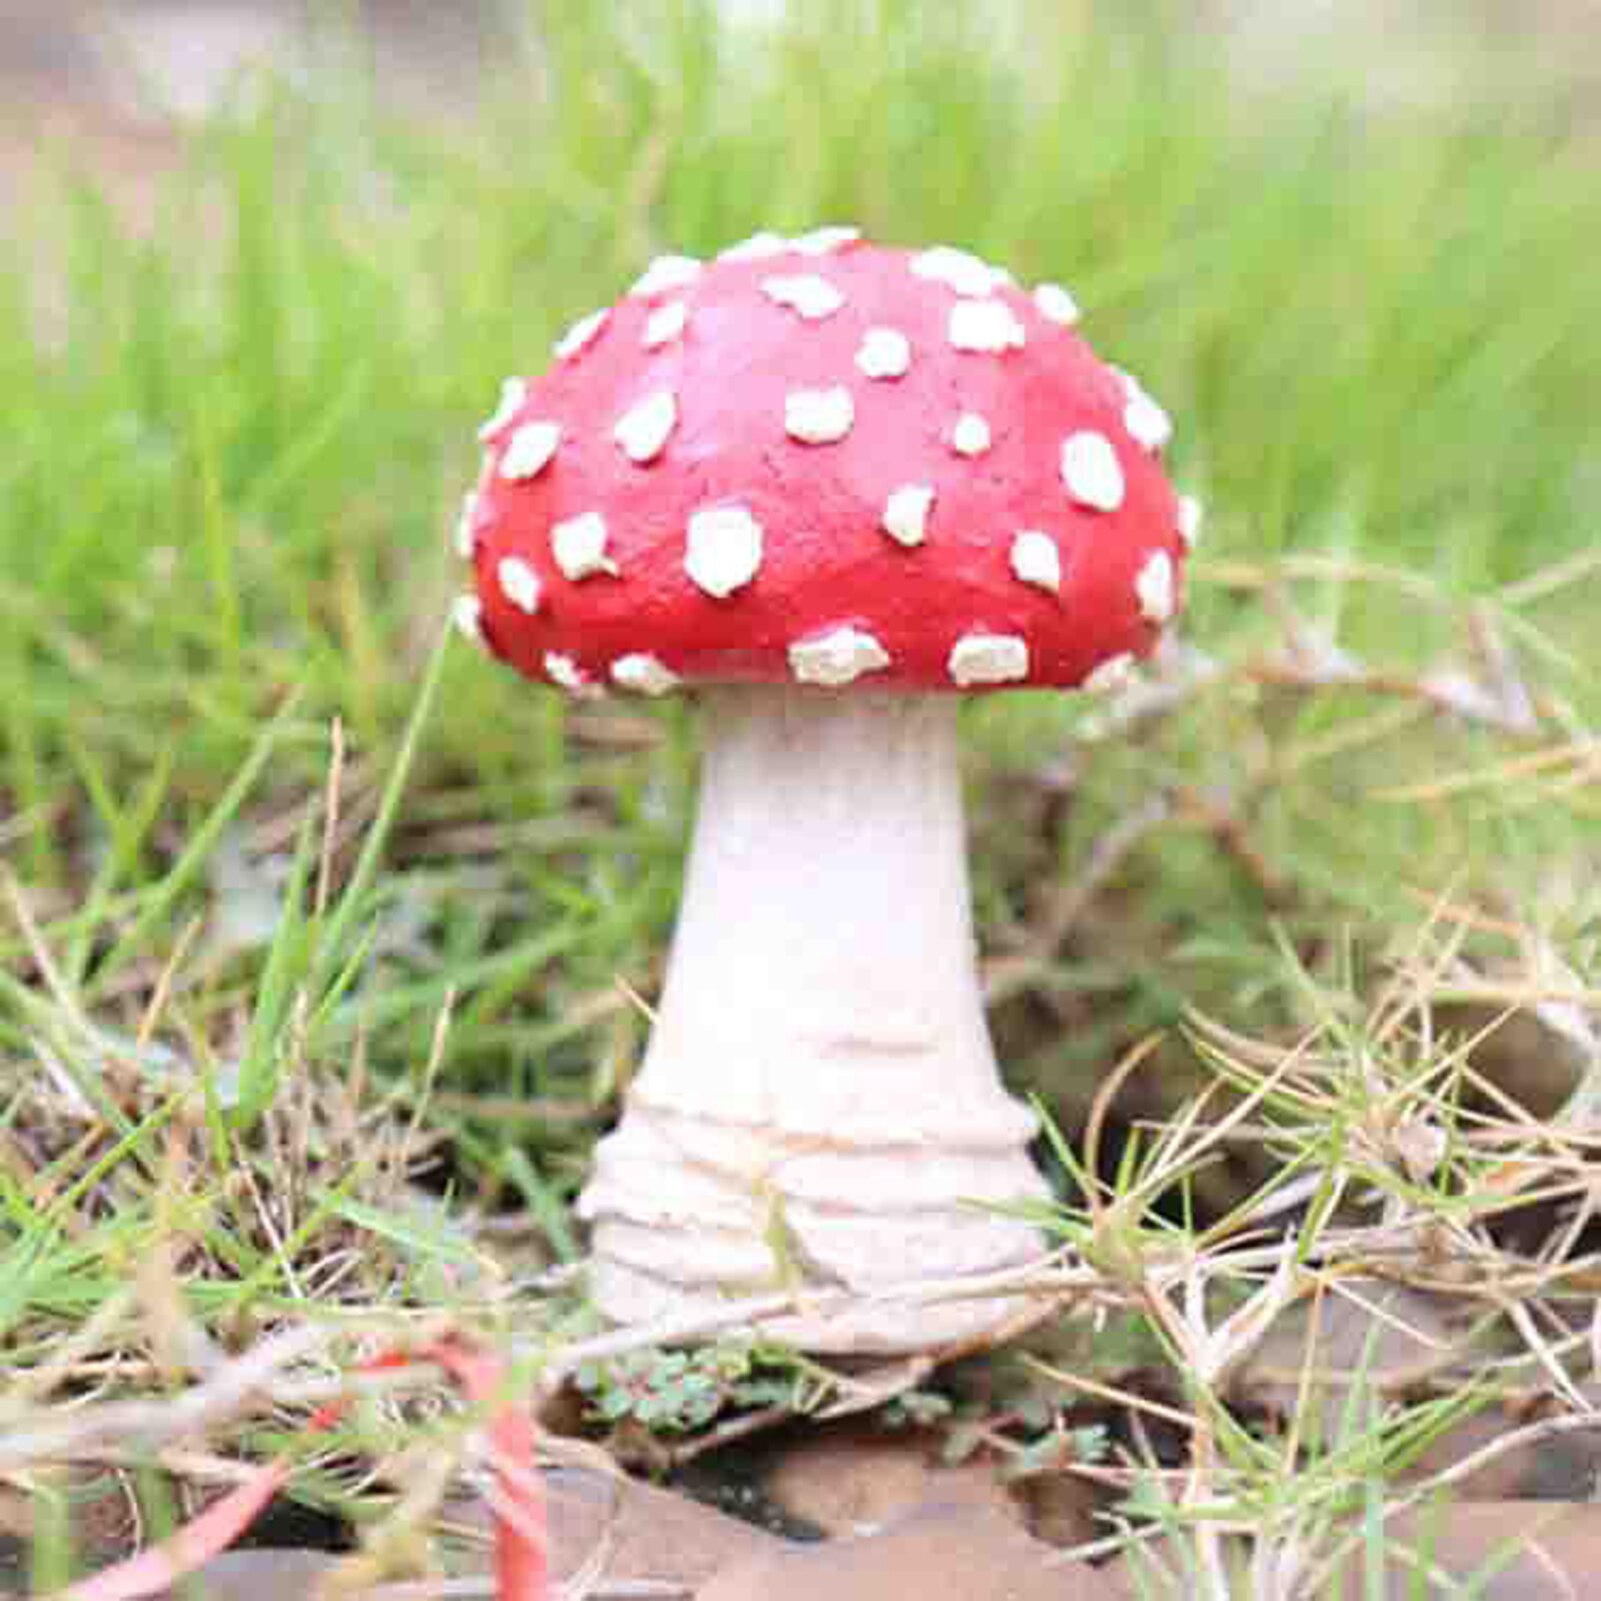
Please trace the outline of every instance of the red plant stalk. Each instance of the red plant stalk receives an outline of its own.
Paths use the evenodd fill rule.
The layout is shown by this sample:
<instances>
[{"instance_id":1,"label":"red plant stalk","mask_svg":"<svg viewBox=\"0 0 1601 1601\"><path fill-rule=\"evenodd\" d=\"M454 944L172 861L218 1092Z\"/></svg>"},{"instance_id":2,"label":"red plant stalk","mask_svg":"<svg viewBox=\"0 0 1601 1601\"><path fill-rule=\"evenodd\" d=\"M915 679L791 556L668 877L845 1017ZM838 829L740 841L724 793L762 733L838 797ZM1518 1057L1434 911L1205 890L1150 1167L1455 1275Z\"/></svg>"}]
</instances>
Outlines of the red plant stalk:
<instances>
[{"instance_id":1,"label":"red plant stalk","mask_svg":"<svg viewBox=\"0 0 1601 1601\"><path fill-rule=\"evenodd\" d=\"M497 1487L491 1504L496 1542L495 1564L498 1601L549 1601L548 1526L543 1481L537 1466L534 1427L526 1408L504 1401L505 1366L501 1359L457 1337L448 1337L418 1352L385 1352L360 1364L359 1372L379 1371L432 1361L446 1371L472 1404L500 1403L490 1420L491 1461ZM48 1601L139 1601L168 1589L229 1547L245 1532L290 1477L290 1463L280 1459L262 1465L242 1483L159 1544L54 1594ZM337 1402L319 1409L308 1423L313 1432L329 1429L340 1419L349 1403Z\"/></svg>"}]
</instances>

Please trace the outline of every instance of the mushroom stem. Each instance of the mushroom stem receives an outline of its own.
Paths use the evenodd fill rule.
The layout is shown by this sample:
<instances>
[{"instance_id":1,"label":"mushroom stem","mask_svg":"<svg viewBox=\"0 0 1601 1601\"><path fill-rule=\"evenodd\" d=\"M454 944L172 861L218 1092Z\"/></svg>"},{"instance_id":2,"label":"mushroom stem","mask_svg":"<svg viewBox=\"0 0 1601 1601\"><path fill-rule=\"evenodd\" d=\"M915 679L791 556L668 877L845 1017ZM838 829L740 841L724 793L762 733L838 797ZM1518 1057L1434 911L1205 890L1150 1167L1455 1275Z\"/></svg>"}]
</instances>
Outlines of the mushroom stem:
<instances>
[{"instance_id":1,"label":"mushroom stem","mask_svg":"<svg viewBox=\"0 0 1601 1601\"><path fill-rule=\"evenodd\" d=\"M607 1314L632 1324L763 1287L849 1287L868 1295L914 1280L988 1272L1028 1260L1041 1250L1034 1228L984 1206L1042 1197L1047 1191L1025 1154L1036 1120L1002 1090L977 985L956 748L956 696L740 685L704 693L706 741L698 817L669 970L649 1048L617 1131L602 1142L581 1208L594 1222L594 1295ZM798 1314L778 1332L813 1349L919 1350L981 1333L1016 1313L1016 1302L960 1299L908 1309L884 1300L829 1320Z\"/></svg>"}]
</instances>

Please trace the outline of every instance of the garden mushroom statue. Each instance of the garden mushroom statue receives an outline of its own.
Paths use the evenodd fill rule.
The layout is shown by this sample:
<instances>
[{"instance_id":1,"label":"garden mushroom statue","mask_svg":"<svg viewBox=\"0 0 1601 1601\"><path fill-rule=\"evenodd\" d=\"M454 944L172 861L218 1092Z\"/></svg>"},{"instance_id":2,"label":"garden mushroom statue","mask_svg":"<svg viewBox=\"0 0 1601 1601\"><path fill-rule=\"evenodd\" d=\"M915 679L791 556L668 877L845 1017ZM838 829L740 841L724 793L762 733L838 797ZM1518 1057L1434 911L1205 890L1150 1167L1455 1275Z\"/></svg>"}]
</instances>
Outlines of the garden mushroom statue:
<instances>
[{"instance_id":1,"label":"garden mushroom statue","mask_svg":"<svg viewBox=\"0 0 1601 1601\"><path fill-rule=\"evenodd\" d=\"M1074 300L1055 284L1030 291L964 250L891 250L832 227L791 239L762 234L710 260L660 257L619 303L574 325L541 379L507 381L501 407L483 428L484 472L462 511L458 542L477 579L456 614L463 630L516 670L578 696L694 690L703 708L704 753L697 818L667 976L645 1058L579 1203L593 1230L592 1291L602 1311L624 1324L709 1311L729 1297L788 1288L797 1310L769 1330L815 1351L923 1351L987 1334L1020 1306L978 1280L1038 1257L1042 1238L1023 1213L1048 1194L1027 1153L1036 1119L1001 1088L978 985L965 859L955 720L960 696L1006 689L1116 685L1174 617L1196 508L1176 495L1160 466L1169 420L1133 379L1098 360L1077 332ZM951 1293L917 1301L895 1293L914 1281L943 1281Z\"/></svg>"}]
</instances>

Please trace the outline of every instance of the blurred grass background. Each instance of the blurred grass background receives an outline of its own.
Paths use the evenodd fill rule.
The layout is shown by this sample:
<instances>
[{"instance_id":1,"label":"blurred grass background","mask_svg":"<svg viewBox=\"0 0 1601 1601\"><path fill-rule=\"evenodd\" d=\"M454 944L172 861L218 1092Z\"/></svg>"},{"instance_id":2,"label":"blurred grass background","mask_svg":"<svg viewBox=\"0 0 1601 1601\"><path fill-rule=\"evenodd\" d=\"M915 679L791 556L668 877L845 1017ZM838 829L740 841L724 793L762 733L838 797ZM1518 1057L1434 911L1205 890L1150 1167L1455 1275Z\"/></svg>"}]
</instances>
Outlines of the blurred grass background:
<instances>
[{"instance_id":1,"label":"blurred grass background","mask_svg":"<svg viewBox=\"0 0 1601 1601\"><path fill-rule=\"evenodd\" d=\"M552 339L665 250L711 252L751 232L853 220L884 242L952 242L1073 288L1098 351L1135 371L1177 419L1173 474L1209 508L1184 634L1218 671L1154 727L1103 739L1070 697L1018 697L970 715L974 871L1003 1062L1071 1128L1109 1061L1152 1027L1171 1036L1132 1113L1164 1107L1199 1074L1176 1026L1192 1006L1268 1034L1293 1028L1314 992L1359 995L1451 896L1464 959L1527 976L1526 922L1582 985L1597 962L1601 430L1601 191L1591 87L1515 35L1370 31L1275 45L1180 8L974 0L823 0L752 23L695 3L604 7L572 0L482 34L420 93L334 9L281 75L252 74L183 131L127 113L91 132L12 98L10 257L0 268L0 846L14 886L0 929L0 1115L36 1175L3 1183L0 1342L94 1303L158 1219L152 1132L198 1081L216 1107L299 1104L297 1084L356 1076L431 1137L426 1184L494 1208L532 1206L546 1258L576 1251L561 1210L644 1034L619 978L648 996L669 934L693 789L694 717L685 708L569 707L452 646L426 726L402 747L457 582L448 534L502 376L542 368ZM252 1160L212 1123L212 1264L230 1310L305 1294L294 1265L332 1227L371 1231L360 1139L326 1142L338 1192L285 1247L230 1210L229 1164ZM1533 708L1520 723L1440 715L1411 691L1445 664L1513 686ZM68 1181L82 1155L72 1093L102 1110L109 1189ZM1298 687L1273 667L1297 639L1312 664L1359 657L1369 677ZM67 1237L62 1194L89 1219L70 1282L36 1270ZM406 1233L403 1273L439 1266L427 1231ZM340 804L319 869L331 761Z\"/></svg>"}]
</instances>

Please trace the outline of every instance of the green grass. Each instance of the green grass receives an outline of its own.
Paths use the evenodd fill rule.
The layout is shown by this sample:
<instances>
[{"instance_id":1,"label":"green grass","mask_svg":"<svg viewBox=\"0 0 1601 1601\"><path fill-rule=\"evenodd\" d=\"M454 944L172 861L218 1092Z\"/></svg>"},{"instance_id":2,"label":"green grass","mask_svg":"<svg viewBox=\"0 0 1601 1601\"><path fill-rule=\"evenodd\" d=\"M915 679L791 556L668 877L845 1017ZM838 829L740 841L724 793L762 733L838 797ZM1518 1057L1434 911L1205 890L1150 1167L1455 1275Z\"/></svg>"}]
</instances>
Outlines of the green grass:
<instances>
[{"instance_id":1,"label":"green grass","mask_svg":"<svg viewBox=\"0 0 1601 1601\"><path fill-rule=\"evenodd\" d=\"M38 217L38 250L0 277L0 1035L0 1351L26 1369L120 1295L159 1246L190 1315L237 1343L285 1312L460 1304L526 1319L506 1291L577 1246L564 1206L645 1026L618 981L650 994L670 926L693 787L693 716L681 709L569 708L439 638L456 583L447 535L501 377L543 367L551 339L667 248L708 253L752 231L852 219L886 242L952 241L1073 287L1098 350L1136 370L1178 419L1174 472L1210 509L1185 632L1219 670L1165 715L1104 739L1067 697L1020 697L970 715L976 890L1003 1061L1071 1130L1109 1063L1154 1029L1166 1036L1128 1111L1163 1116L1217 1067L1183 1032L1197 1012L1264 1040L1351 1022L1396 971L1420 971L1448 1032L1543 984L1593 995L1601 962L1601 651L1597 651L1601 208L1589 132L1541 100L1380 116L1337 89L1267 95L1230 82L1221 55L1178 28L1050 25L1022 56L989 39L997 5L829 2L766 39L723 32L691 6L648 28L597 21L607 7L556 7L548 62L513 62L471 126L403 132L354 90L331 100L288 93L204 129L148 231L131 231L91 177ZM1431 710L1417 690L1448 662L1488 684L1497 649L1533 699L1532 719L1512 731ZM1365 683L1287 682L1280 661L1297 627L1321 632L1372 670ZM1196 1176L1193 1194L1221 1215L1282 1156L1252 1150ZM537 1227L504 1247L478 1229L481 1211L527 1207ZM1119 851L1119 818L1155 800L1165 809ZM404 1181L426 1148L442 1210Z\"/></svg>"}]
</instances>

